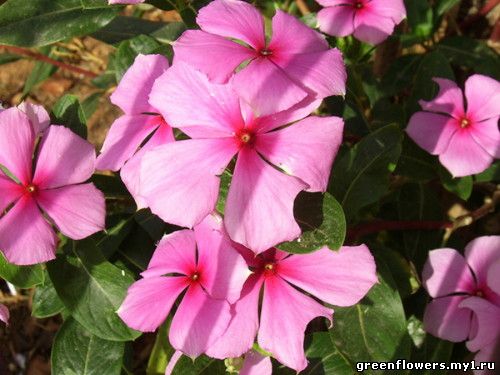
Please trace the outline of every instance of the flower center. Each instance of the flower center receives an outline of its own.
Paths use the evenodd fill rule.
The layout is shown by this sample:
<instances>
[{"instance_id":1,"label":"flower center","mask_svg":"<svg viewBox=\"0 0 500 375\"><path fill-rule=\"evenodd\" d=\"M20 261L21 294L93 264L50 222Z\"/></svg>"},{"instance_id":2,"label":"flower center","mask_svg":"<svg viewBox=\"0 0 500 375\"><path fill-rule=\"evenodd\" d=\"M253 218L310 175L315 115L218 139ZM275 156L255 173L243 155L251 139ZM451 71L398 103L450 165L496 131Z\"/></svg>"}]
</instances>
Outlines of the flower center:
<instances>
[{"instance_id":1,"label":"flower center","mask_svg":"<svg viewBox=\"0 0 500 375\"><path fill-rule=\"evenodd\" d=\"M484 294L482 290L478 290L473 294L476 296L480 298L483 298L484 296Z\"/></svg>"},{"instance_id":2,"label":"flower center","mask_svg":"<svg viewBox=\"0 0 500 375\"><path fill-rule=\"evenodd\" d=\"M199 273L197 272L194 273L190 276L191 280L196 281L198 281L200 277Z\"/></svg>"},{"instance_id":3,"label":"flower center","mask_svg":"<svg viewBox=\"0 0 500 375\"><path fill-rule=\"evenodd\" d=\"M265 270L270 271L274 270L274 264L270 263L269 263L264 266Z\"/></svg>"},{"instance_id":4,"label":"flower center","mask_svg":"<svg viewBox=\"0 0 500 375\"><path fill-rule=\"evenodd\" d=\"M249 146L253 144L255 140L255 135L251 130L245 129L243 129L236 133L235 137L240 146L241 147L245 146Z\"/></svg>"},{"instance_id":5,"label":"flower center","mask_svg":"<svg viewBox=\"0 0 500 375\"><path fill-rule=\"evenodd\" d=\"M25 187L26 192L29 192L27 193L32 194L36 192L37 190L36 186L32 184L30 184Z\"/></svg>"},{"instance_id":6,"label":"flower center","mask_svg":"<svg viewBox=\"0 0 500 375\"><path fill-rule=\"evenodd\" d=\"M357 1L354 3L354 7L357 9L362 9L363 7L364 6L362 1Z\"/></svg>"},{"instance_id":7,"label":"flower center","mask_svg":"<svg viewBox=\"0 0 500 375\"><path fill-rule=\"evenodd\" d=\"M470 127L470 121L468 119L464 118L460 121L460 127L463 129L468 127L469 125Z\"/></svg>"},{"instance_id":8,"label":"flower center","mask_svg":"<svg viewBox=\"0 0 500 375\"><path fill-rule=\"evenodd\" d=\"M265 49L261 49L259 52L261 56L265 56L265 57L269 56L273 54L272 50L271 50L264 48Z\"/></svg>"}]
</instances>

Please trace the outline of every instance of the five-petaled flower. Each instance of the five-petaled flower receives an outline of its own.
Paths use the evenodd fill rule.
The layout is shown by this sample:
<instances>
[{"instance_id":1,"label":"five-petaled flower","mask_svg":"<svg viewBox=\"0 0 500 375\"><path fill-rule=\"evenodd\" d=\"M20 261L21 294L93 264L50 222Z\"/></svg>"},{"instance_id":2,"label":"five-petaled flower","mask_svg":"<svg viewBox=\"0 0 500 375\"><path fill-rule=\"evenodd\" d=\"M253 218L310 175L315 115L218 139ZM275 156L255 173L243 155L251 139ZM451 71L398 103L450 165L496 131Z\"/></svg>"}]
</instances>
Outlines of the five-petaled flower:
<instances>
[{"instance_id":1,"label":"five-petaled flower","mask_svg":"<svg viewBox=\"0 0 500 375\"><path fill-rule=\"evenodd\" d=\"M303 255L292 255L275 248L271 249L255 257L253 252L238 246L239 251L244 255L250 268L254 272L245 284L240 299L234 307L235 316L226 332L213 346L208 349L207 354L216 358L239 357L251 348L258 330L258 345L283 364L298 371L302 371L307 365L304 350L304 333L309 322L316 317L321 316L331 320L333 311L302 292L304 291L321 300L333 305L342 306L352 306L362 299L377 281L376 268L373 256L365 245L354 247L344 247L335 252L326 247L312 253ZM262 305L259 318L259 297L263 288Z\"/></svg>"},{"instance_id":2,"label":"five-petaled flower","mask_svg":"<svg viewBox=\"0 0 500 375\"><path fill-rule=\"evenodd\" d=\"M243 1L237 0L215 0L200 10L196 21L202 30L187 30L174 44L174 64L180 61L190 64L207 74L211 80L218 82L226 82L240 65L246 62L249 64L234 74L234 88L244 100L257 106L259 115L266 115L287 109L310 96L316 99L336 95L345 95L346 73L341 54L337 49L331 49L322 35L308 27L292 16L278 9L272 21L272 37L267 44L263 17L255 7Z\"/></svg>"},{"instance_id":3,"label":"five-petaled flower","mask_svg":"<svg viewBox=\"0 0 500 375\"><path fill-rule=\"evenodd\" d=\"M436 336L454 342L460 342L468 339L467 346L473 352L479 351L476 360L481 361L495 360L495 354L500 352L500 236L483 236L472 241L465 247L465 258L454 249L446 248L433 250L429 253L429 257L422 274L423 284L430 295L435 299L428 304L424 316L424 325L426 330Z\"/></svg>"},{"instance_id":4,"label":"five-petaled flower","mask_svg":"<svg viewBox=\"0 0 500 375\"><path fill-rule=\"evenodd\" d=\"M154 331L166 318L175 302L183 291L187 289L174 315L170 326L169 337L171 345L177 350L191 357L196 357L207 350L225 331L231 319L230 303L234 303L239 297L244 283L250 273L243 258L232 246L222 227L222 219L216 215L210 215L192 230L180 230L165 236L158 245L146 271L141 274L142 278L131 286L123 303L118 311L119 316L132 328L142 331Z\"/></svg>"},{"instance_id":5,"label":"five-petaled flower","mask_svg":"<svg viewBox=\"0 0 500 375\"><path fill-rule=\"evenodd\" d=\"M121 169L120 176L140 209L146 205L139 193L140 163L145 152L159 145L175 141L171 127L164 120L157 110L148 103L148 96L156 79L169 68L168 60L162 55L143 55L139 54L132 65L123 76L117 88L110 98L113 103L122 109L125 114L119 118L112 124L96 163L96 168L102 170L108 169L115 171Z\"/></svg>"},{"instance_id":6,"label":"five-petaled flower","mask_svg":"<svg viewBox=\"0 0 500 375\"><path fill-rule=\"evenodd\" d=\"M11 263L25 265L48 261L55 257L57 238L51 226L53 224L65 235L73 239L82 239L104 228L105 206L103 194L90 183L82 184L93 174L95 165L95 151L93 146L64 127L52 125L45 129L39 144L36 145L39 128L35 129L27 115L17 108L11 108L0 112L0 164L4 169L0 171L0 249ZM36 146L38 150L35 160L34 172L32 171L33 157Z\"/></svg>"},{"instance_id":7,"label":"five-petaled flower","mask_svg":"<svg viewBox=\"0 0 500 375\"><path fill-rule=\"evenodd\" d=\"M352 34L359 40L373 44L380 43L393 33L394 27L402 21L406 16L406 11L403 0L317 0L324 8L318 12L318 21L320 30L328 34L339 37L344 37Z\"/></svg>"},{"instance_id":8,"label":"five-petaled flower","mask_svg":"<svg viewBox=\"0 0 500 375\"><path fill-rule=\"evenodd\" d=\"M167 222L182 226L193 227L214 210L219 193L220 176L235 154L237 159L227 199L224 218L226 229L232 239L259 253L283 241L291 240L299 236L301 231L293 216L294 199L301 190L317 192L326 190L333 161L342 140L343 122L339 117L309 117L287 127L283 126L306 116L319 105L319 101L310 101L283 112L276 110L267 116L257 117L247 103L239 97L233 89L233 81L223 84L211 83L204 74L185 64L177 63L156 80L149 101L156 107L171 126L179 129L192 138L167 144L146 153L142 160L140 193L154 213Z\"/></svg>"},{"instance_id":9,"label":"five-petaled flower","mask_svg":"<svg viewBox=\"0 0 500 375\"><path fill-rule=\"evenodd\" d=\"M494 79L481 75L473 75L465 82L465 96L467 107L465 107L463 94L459 87L451 80L440 78L433 78L439 86L439 91L436 97L430 101L419 101L423 111L415 113L411 118L406 130L409 136L421 147L433 155L439 155L439 160L451 173L455 177L466 176L482 172L490 166L494 159L500 157L500 132L498 128L498 122L500 115L500 83Z\"/></svg>"}]
</instances>

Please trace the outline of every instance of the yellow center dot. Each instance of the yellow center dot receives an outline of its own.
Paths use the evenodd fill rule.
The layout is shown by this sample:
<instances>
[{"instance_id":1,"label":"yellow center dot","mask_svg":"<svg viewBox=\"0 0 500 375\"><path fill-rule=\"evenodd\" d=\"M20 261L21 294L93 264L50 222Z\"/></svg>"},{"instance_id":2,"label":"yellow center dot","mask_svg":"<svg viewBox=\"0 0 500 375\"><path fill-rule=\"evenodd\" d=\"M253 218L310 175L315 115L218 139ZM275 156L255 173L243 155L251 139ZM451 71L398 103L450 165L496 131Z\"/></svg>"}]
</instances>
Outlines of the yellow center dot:
<instances>
[{"instance_id":1,"label":"yellow center dot","mask_svg":"<svg viewBox=\"0 0 500 375\"><path fill-rule=\"evenodd\" d=\"M465 128L469 126L470 124L469 120L466 119L462 119L460 125L461 128Z\"/></svg>"},{"instance_id":2,"label":"yellow center dot","mask_svg":"<svg viewBox=\"0 0 500 375\"><path fill-rule=\"evenodd\" d=\"M192 275L191 278L193 281L197 281L199 279L199 275L200 274L196 273Z\"/></svg>"},{"instance_id":3,"label":"yellow center dot","mask_svg":"<svg viewBox=\"0 0 500 375\"><path fill-rule=\"evenodd\" d=\"M481 298L484 297L484 293L480 290L475 293L476 296Z\"/></svg>"},{"instance_id":4,"label":"yellow center dot","mask_svg":"<svg viewBox=\"0 0 500 375\"><path fill-rule=\"evenodd\" d=\"M36 191L36 187L33 185L29 185L26 187L26 191L29 193L34 193Z\"/></svg>"},{"instance_id":5,"label":"yellow center dot","mask_svg":"<svg viewBox=\"0 0 500 375\"><path fill-rule=\"evenodd\" d=\"M262 49L260 52L261 55L263 56L267 56L272 55L272 51L267 49Z\"/></svg>"},{"instance_id":6,"label":"yellow center dot","mask_svg":"<svg viewBox=\"0 0 500 375\"><path fill-rule=\"evenodd\" d=\"M251 138L252 138L250 134L246 133L245 133L240 136L240 138L241 142L246 143L250 142Z\"/></svg>"},{"instance_id":7,"label":"yellow center dot","mask_svg":"<svg viewBox=\"0 0 500 375\"><path fill-rule=\"evenodd\" d=\"M274 265L272 264L267 264L264 266L265 270L270 271L272 271L274 269Z\"/></svg>"}]
</instances>

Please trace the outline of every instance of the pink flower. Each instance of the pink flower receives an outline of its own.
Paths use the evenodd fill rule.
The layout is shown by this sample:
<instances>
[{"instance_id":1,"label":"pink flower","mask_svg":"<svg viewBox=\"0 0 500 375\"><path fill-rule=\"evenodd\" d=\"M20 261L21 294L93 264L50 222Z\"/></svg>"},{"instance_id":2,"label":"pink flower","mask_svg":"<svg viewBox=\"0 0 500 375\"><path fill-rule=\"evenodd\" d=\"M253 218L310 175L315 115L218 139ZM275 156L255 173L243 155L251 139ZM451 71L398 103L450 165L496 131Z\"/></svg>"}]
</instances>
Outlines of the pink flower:
<instances>
[{"instance_id":1,"label":"pink flower","mask_svg":"<svg viewBox=\"0 0 500 375\"><path fill-rule=\"evenodd\" d=\"M266 115L288 109L309 96L316 98L345 94L346 73L341 54L337 49L330 49L322 35L311 29L289 14L278 9L272 21L272 38L267 44L263 18L255 7L243 1L235 0L215 0L200 10L196 21L202 30L187 30L174 44L174 63L181 61L188 63L208 74L209 78L218 82L226 82L243 62L248 62L247 66L240 70L234 77L234 88L244 100L257 106L259 115Z\"/></svg>"},{"instance_id":2,"label":"pink flower","mask_svg":"<svg viewBox=\"0 0 500 375\"><path fill-rule=\"evenodd\" d=\"M222 229L222 220L219 216L211 215L192 230L181 230L165 236L160 242L146 270L142 274L143 278L136 282L129 288L127 296L118 311L119 316L132 328L142 331L154 331L166 318L175 302L183 291L187 290L179 305L170 325L169 339L172 346L188 356L195 357L206 351L225 331L231 318L230 305L238 299L243 285L249 274L244 260L232 246Z\"/></svg>"},{"instance_id":3,"label":"pink flower","mask_svg":"<svg viewBox=\"0 0 500 375\"><path fill-rule=\"evenodd\" d=\"M465 98L468 105L465 109L462 92L453 81L441 78L433 78L440 88L438 94L431 102L420 101L420 105L425 112L417 112L411 118L406 130L409 136L421 147L433 155L439 155L440 162L450 171L453 176L458 177L479 173L488 168L495 158L500 158L500 133L498 127L498 122L500 114L500 83L492 78L480 75L473 75L465 82Z\"/></svg>"},{"instance_id":4,"label":"pink flower","mask_svg":"<svg viewBox=\"0 0 500 375\"><path fill-rule=\"evenodd\" d=\"M435 336L454 342L459 342L475 336L469 344L471 350L476 351L487 345L490 340L487 330L477 331L472 319L473 315L481 321L479 313L485 303L500 307L500 294L498 294L498 275L494 276L488 275L490 267L495 266L500 259L500 236L483 236L472 241L465 247L465 258L455 250L447 248L437 249L430 252L422 274L423 285L434 300L427 306L424 316L424 325L426 330ZM490 333L499 334L492 326Z\"/></svg>"},{"instance_id":5,"label":"pink flower","mask_svg":"<svg viewBox=\"0 0 500 375\"><path fill-rule=\"evenodd\" d=\"M50 117L46 110L45 110L43 106L37 105L27 102L22 102L18 107L18 109L25 113L28 118L29 119L35 133L36 134L41 134L44 130L48 128L50 124Z\"/></svg>"},{"instance_id":6,"label":"pink flower","mask_svg":"<svg viewBox=\"0 0 500 375\"><path fill-rule=\"evenodd\" d=\"M157 110L148 103L148 96L156 79L168 69L168 62L166 58L160 55L138 55L133 64L126 72L111 98L112 103L121 108L125 114L114 122L106 138L100 154L97 160L97 169L104 170L108 169L115 171L121 169L121 178L136 201L141 209L145 204L139 193L139 170L141 159L145 152L159 145L175 141L171 127L164 120ZM152 137L144 144L145 139Z\"/></svg>"},{"instance_id":7,"label":"pink flower","mask_svg":"<svg viewBox=\"0 0 500 375\"><path fill-rule=\"evenodd\" d=\"M403 0L316 0L325 8L318 12L318 21L320 30L328 34L339 37L343 37L353 34L358 39L367 43L376 44L380 43L393 33L394 27L402 21L406 16L406 11Z\"/></svg>"},{"instance_id":8,"label":"pink flower","mask_svg":"<svg viewBox=\"0 0 500 375\"><path fill-rule=\"evenodd\" d=\"M319 101L310 101L283 112L277 110L268 116L258 117L233 89L233 80L226 84L211 83L206 76L185 64L177 63L159 78L154 85L150 98L151 103L159 109L169 124L180 129L191 138L164 145L149 152L144 156L141 171L141 194L153 212L167 222L182 226L193 227L214 210L219 193L220 175L234 156L238 155L225 209L225 226L231 238L257 252L262 252L278 243L298 237L301 231L293 216L294 199L301 190L326 191L331 166L342 139L343 121L336 117L310 117L285 128L279 128L284 125L303 118L319 105Z\"/></svg>"},{"instance_id":9,"label":"pink flower","mask_svg":"<svg viewBox=\"0 0 500 375\"><path fill-rule=\"evenodd\" d=\"M273 355L278 361L299 372L306 368L307 364L303 347L305 330L309 322L316 317L323 316L331 321L333 310L326 307L297 289L298 288L330 304L340 306L350 306L355 304L363 297L377 281L375 261L365 245L354 247L342 247L337 253L325 247L308 255L291 255L277 249L271 249L255 257L248 249L241 249L254 273L245 284L240 299L234 307L235 315L223 336L207 351L208 355L217 358L238 357L251 348L258 330L258 345ZM258 306L261 288L263 291L262 307L259 320Z\"/></svg>"},{"instance_id":10,"label":"pink flower","mask_svg":"<svg viewBox=\"0 0 500 375\"><path fill-rule=\"evenodd\" d=\"M108 4L137 4L142 3L145 1L143 0L108 0Z\"/></svg>"},{"instance_id":11,"label":"pink flower","mask_svg":"<svg viewBox=\"0 0 500 375\"><path fill-rule=\"evenodd\" d=\"M247 352L244 358L243 366L239 372L239 375L272 375L272 363L270 357L265 357L253 350Z\"/></svg>"},{"instance_id":12,"label":"pink flower","mask_svg":"<svg viewBox=\"0 0 500 375\"><path fill-rule=\"evenodd\" d=\"M93 146L64 127L54 125L47 128L38 146L37 158L33 158L37 138L28 117L16 107L0 112L0 164L8 170L15 180L0 171L0 247L9 262L21 265L33 264L47 261L54 258L57 238L51 226L52 222L65 235L73 239L82 239L104 228L105 207L103 194L95 188L93 184L81 184L91 176L94 170L95 154ZM33 159L36 165L32 174Z\"/></svg>"},{"instance_id":13,"label":"pink flower","mask_svg":"<svg viewBox=\"0 0 500 375\"><path fill-rule=\"evenodd\" d=\"M1 321L8 325L9 318L10 316L8 308L5 305L1 304L0 305L0 321Z\"/></svg>"}]
</instances>

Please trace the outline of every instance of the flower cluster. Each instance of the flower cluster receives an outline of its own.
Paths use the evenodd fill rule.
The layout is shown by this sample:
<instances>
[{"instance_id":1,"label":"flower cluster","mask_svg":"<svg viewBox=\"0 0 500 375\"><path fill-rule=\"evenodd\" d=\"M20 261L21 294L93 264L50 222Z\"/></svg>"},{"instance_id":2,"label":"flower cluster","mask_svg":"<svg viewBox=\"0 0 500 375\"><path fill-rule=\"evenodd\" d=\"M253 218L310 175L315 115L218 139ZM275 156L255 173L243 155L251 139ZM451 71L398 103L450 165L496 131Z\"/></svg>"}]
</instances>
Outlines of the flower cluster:
<instances>
[{"instance_id":1,"label":"flower cluster","mask_svg":"<svg viewBox=\"0 0 500 375\"><path fill-rule=\"evenodd\" d=\"M477 352L475 359L478 362L494 361L499 358L500 350L500 236L486 236L477 238L469 243L465 249L465 257L454 249L446 248L433 250L429 253L429 257L422 274L423 285L434 300L427 306L424 317L424 325L426 330L437 337L454 342L468 340L466 344L468 349L472 352Z\"/></svg>"}]
</instances>

